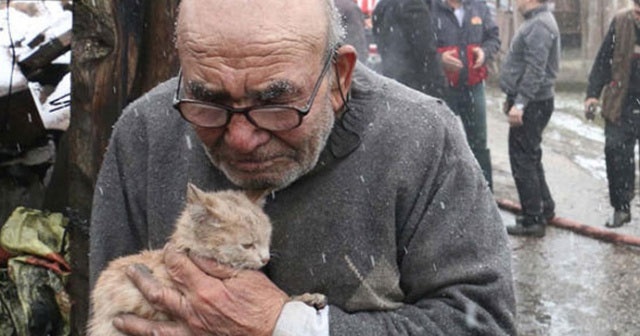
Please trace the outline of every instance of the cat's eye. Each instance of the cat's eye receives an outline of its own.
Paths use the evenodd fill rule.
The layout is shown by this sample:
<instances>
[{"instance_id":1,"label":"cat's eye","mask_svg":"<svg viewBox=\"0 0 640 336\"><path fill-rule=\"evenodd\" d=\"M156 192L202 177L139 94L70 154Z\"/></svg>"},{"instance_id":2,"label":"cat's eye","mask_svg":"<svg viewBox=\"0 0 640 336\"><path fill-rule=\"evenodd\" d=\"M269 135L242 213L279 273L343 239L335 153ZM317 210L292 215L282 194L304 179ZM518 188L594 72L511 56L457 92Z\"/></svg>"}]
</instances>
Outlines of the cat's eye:
<instances>
[{"instance_id":1,"label":"cat's eye","mask_svg":"<svg viewBox=\"0 0 640 336\"><path fill-rule=\"evenodd\" d=\"M246 244L242 244L241 246L245 249L250 249L254 248L254 244L253 243L250 243Z\"/></svg>"}]
</instances>

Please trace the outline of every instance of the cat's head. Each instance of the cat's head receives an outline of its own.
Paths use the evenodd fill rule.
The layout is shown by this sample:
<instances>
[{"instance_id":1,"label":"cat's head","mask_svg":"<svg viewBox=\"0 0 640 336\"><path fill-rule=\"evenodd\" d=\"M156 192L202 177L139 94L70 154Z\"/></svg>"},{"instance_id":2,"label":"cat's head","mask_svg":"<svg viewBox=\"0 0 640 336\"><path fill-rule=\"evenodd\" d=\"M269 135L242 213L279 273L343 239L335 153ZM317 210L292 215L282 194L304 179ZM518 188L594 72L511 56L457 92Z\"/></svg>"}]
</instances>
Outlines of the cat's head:
<instances>
[{"instance_id":1,"label":"cat's head","mask_svg":"<svg viewBox=\"0 0 640 336\"><path fill-rule=\"evenodd\" d=\"M173 238L179 248L187 249L200 256L216 259L218 262L240 268L259 269L269 261L269 249L272 227L269 219L263 211L262 206L264 202L263 197L254 193L247 193L255 199L250 199L245 192L241 191L228 190L215 192L203 192L192 184L188 185L186 208L178 223Z\"/></svg>"}]
</instances>

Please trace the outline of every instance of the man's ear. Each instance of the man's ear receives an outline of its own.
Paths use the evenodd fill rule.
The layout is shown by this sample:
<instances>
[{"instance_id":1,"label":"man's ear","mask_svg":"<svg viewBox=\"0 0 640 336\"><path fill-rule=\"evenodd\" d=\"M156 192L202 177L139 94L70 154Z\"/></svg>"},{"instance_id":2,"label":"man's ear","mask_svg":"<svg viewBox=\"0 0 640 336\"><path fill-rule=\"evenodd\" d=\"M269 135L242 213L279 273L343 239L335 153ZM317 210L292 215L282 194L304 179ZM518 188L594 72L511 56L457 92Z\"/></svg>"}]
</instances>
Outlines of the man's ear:
<instances>
[{"instance_id":1,"label":"man's ear","mask_svg":"<svg viewBox=\"0 0 640 336\"><path fill-rule=\"evenodd\" d=\"M333 77L340 76L333 81L331 98L331 102L334 110L337 113L343 109L344 102L347 98L346 96L350 90L352 81L352 77L355 67L357 59L356 49L350 45L343 45L335 51L336 53L334 67L336 72Z\"/></svg>"}]
</instances>

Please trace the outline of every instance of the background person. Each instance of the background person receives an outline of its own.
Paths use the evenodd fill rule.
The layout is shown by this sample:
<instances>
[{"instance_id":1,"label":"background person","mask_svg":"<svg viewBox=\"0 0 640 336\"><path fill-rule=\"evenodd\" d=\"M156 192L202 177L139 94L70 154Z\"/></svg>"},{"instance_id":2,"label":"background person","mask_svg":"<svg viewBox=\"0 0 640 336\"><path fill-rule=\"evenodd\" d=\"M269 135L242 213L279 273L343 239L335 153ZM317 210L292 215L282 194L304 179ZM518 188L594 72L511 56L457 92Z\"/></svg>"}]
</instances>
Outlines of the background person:
<instances>
[{"instance_id":1,"label":"background person","mask_svg":"<svg viewBox=\"0 0 640 336\"><path fill-rule=\"evenodd\" d=\"M481 167L489 187L492 188L492 172L490 152L487 143L486 101L484 87L484 82L488 74L486 65L500 48L499 30L485 1L467 0L433 0L433 26L436 36L436 45L447 80L446 92L444 99L455 114L459 115L464 126L469 145Z\"/></svg>"},{"instance_id":2,"label":"background person","mask_svg":"<svg viewBox=\"0 0 640 336\"><path fill-rule=\"evenodd\" d=\"M272 0L182 0L176 27L176 42L182 70L181 76L162 84L130 105L117 122L97 183L90 232L90 267L92 284L109 260L147 248L162 248L173 229L173 222L184 206L188 181L206 190L237 189L274 189L273 195L266 200L265 210L274 224L271 250L277 254L262 271L241 271L229 278L230 269L166 249L165 261L179 291L157 284L152 275L133 267L129 274L154 306L170 314L173 322L156 322L125 314L115 324L129 335L408 335L448 334L456 335L513 335L515 304L510 264L510 250L499 213L453 114L441 102L380 76L358 63L353 46L341 44L340 18L331 0L298 1ZM330 305L319 311L298 302L286 302L288 296L309 292L326 294ZM171 107L175 102L181 113Z\"/></svg>"},{"instance_id":3,"label":"background person","mask_svg":"<svg viewBox=\"0 0 640 336\"><path fill-rule=\"evenodd\" d=\"M366 64L368 58L369 50L368 44L365 32L365 17L360 8L354 0L335 0L335 4L341 15L343 27L344 27L346 32L345 39L345 43L350 44L355 47L358 56L358 60L364 64Z\"/></svg>"},{"instance_id":4,"label":"background person","mask_svg":"<svg viewBox=\"0 0 640 336\"><path fill-rule=\"evenodd\" d=\"M603 102L602 115L605 120L605 155L610 202L614 210L612 217L604 224L608 227L619 227L631 220L630 203L635 193L635 165L634 148L640 137L640 0L634 0L634 6L617 14L612 21L591 69L585 104L586 117L591 118L589 108L598 105L601 93Z\"/></svg>"},{"instance_id":5,"label":"background person","mask_svg":"<svg viewBox=\"0 0 640 336\"><path fill-rule=\"evenodd\" d=\"M445 79L437 56L434 33L429 23L431 19L430 10L426 0L383 0L377 3L372 16L373 34L381 59L383 75L394 79L407 86L432 96L442 98L444 94Z\"/></svg>"},{"instance_id":6,"label":"background person","mask_svg":"<svg viewBox=\"0 0 640 336\"><path fill-rule=\"evenodd\" d=\"M554 88L560 61L560 34L556 20L546 4L548 0L516 0L517 8L523 15L525 20L515 33L500 73L500 87L507 96L505 111L508 115L509 128L509 154L512 172L522 208L522 215L516 218L516 225L507 227L508 234L544 237L547 222L555 216L555 203L548 188L542 163L542 150L540 146L544 129L548 123L554 109Z\"/></svg>"}]
</instances>

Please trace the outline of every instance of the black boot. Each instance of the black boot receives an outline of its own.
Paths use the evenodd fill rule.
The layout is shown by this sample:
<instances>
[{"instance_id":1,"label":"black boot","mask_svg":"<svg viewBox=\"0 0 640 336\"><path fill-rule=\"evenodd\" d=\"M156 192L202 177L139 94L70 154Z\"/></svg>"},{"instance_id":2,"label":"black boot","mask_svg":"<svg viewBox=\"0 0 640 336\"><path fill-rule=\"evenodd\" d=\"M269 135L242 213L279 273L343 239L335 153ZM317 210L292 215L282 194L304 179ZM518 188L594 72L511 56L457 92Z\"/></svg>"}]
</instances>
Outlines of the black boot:
<instances>
[{"instance_id":1,"label":"black boot","mask_svg":"<svg viewBox=\"0 0 640 336\"><path fill-rule=\"evenodd\" d=\"M624 209L622 210L615 210L612 216L605 224L606 227L613 228L621 227L622 225L631 221L631 214L629 209Z\"/></svg>"},{"instance_id":2,"label":"black boot","mask_svg":"<svg viewBox=\"0 0 640 336\"><path fill-rule=\"evenodd\" d=\"M543 213L543 217L544 219L546 224L549 224L556 216L554 210L547 210L545 209ZM523 221L524 217L524 215L519 214L517 215L516 216L516 223L521 222Z\"/></svg>"},{"instance_id":3,"label":"black boot","mask_svg":"<svg viewBox=\"0 0 640 336\"><path fill-rule=\"evenodd\" d=\"M541 216L534 216L525 215L516 217L516 222L514 226L508 226L507 229L508 234L513 235L519 236L544 237L546 232L546 220Z\"/></svg>"}]
</instances>

